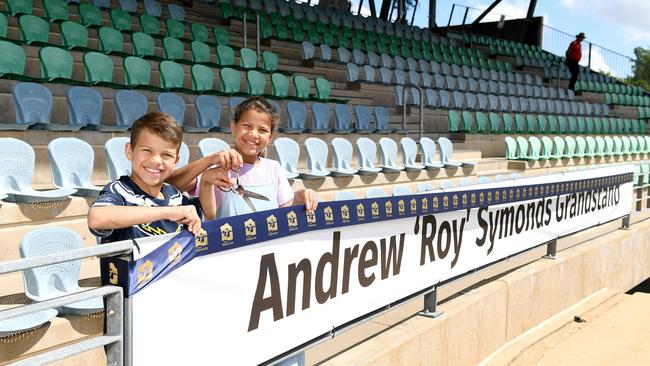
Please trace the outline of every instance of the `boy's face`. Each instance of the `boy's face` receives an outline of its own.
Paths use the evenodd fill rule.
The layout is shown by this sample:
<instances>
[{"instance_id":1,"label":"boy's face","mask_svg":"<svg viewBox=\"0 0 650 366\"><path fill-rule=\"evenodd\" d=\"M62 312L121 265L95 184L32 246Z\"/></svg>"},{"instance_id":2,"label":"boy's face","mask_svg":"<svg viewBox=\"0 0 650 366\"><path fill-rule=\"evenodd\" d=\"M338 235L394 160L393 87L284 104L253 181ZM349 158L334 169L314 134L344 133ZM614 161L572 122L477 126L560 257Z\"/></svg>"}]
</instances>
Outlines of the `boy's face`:
<instances>
[{"instance_id":1,"label":"boy's face","mask_svg":"<svg viewBox=\"0 0 650 366\"><path fill-rule=\"evenodd\" d=\"M242 156L245 163L254 163L259 155L265 148L272 137L272 123L271 118L268 114L251 109L243 113L237 123L231 122L231 130L234 136L236 149Z\"/></svg>"},{"instance_id":2,"label":"boy's face","mask_svg":"<svg viewBox=\"0 0 650 366\"><path fill-rule=\"evenodd\" d=\"M156 135L145 130L139 137L135 145L127 144L126 149L127 158L131 161L132 165L131 179L144 191L148 188L159 190L163 183L171 174L179 158L177 152L178 147L175 143L167 141Z\"/></svg>"}]
</instances>

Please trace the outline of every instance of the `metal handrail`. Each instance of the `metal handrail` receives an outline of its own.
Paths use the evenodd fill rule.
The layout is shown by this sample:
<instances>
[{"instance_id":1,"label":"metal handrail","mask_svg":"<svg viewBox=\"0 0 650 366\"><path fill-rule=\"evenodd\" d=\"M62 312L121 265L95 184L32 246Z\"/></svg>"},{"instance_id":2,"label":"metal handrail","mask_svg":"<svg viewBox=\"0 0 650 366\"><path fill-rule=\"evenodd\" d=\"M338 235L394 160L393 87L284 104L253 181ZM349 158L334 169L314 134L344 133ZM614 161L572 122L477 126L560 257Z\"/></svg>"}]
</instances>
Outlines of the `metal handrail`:
<instances>
[{"instance_id":1,"label":"metal handrail","mask_svg":"<svg viewBox=\"0 0 650 366\"><path fill-rule=\"evenodd\" d=\"M260 68L260 21L260 17L258 12L256 12L256 67Z\"/></svg>"},{"instance_id":2,"label":"metal handrail","mask_svg":"<svg viewBox=\"0 0 650 366\"><path fill-rule=\"evenodd\" d=\"M418 89L420 97L419 110L419 139L423 138L424 127L423 123L424 119L424 100L423 89L418 85L411 83L404 83L402 90L402 130L407 131L406 122L406 105L407 107L406 98L406 87L414 87Z\"/></svg>"}]
</instances>

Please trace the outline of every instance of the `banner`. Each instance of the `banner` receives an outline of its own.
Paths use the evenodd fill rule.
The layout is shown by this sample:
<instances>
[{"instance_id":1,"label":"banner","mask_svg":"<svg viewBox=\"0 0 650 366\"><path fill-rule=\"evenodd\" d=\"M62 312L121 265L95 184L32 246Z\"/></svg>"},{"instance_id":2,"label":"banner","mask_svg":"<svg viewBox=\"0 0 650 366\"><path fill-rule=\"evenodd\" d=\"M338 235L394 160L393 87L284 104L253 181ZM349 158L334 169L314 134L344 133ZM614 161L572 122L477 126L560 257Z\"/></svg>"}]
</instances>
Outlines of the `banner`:
<instances>
[{"instance_id":1,"label":"banner","mask_svg":"<svg viewBox=\"0 0 650 366\"><path fill-rule=\"evenodd\" d=\"M315 215L309 215L299 206L261 212L204 223L205 232L194 240L190 234L181 234L164 243L149 245L133 262L109 261L101 266L109 279L124 286L133 301L134 364L249 365L259 364L323 335L340 326L436 284L565 235L630 214L633 166L618 166L472 186L417 195L320 203Z\"/></svg>"}]
</instances>

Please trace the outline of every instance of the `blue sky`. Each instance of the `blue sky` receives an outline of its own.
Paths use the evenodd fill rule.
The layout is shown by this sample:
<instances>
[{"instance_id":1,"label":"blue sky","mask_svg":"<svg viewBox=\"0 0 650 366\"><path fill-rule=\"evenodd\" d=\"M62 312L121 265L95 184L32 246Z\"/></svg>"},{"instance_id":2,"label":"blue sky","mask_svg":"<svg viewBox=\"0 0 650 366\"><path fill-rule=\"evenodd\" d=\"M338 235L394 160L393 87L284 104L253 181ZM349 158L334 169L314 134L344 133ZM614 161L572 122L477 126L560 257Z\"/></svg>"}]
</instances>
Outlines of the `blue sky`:
<instances>
[{"instance_id":1,"label":"blue sky","mask_svg":"<svg viewBox=\"0 0 650 366\"><path fill-rule=\"evenodd\" d=\"M560 0L556 1L538 0L534 16L544 16L544 24L573 35L584 31L590 42L623 55L633 57L633 48L640 46L650 49L650 0ZM625 59L606 51L592 48L592 68L615 71L628 68L628 63ZM437 0L437 23L446 25L451 11L452 5L456 4L484 10L491 4L492 0ZM498 20L501 13L508 18L525 17L530 0L503 0L486 20ZM415 19L415 25L425 26L428 24L428 0L421 0ZM565 38L558 34L552 35L553 31L546 29L545 46L564 47ZM451 24L462 21L462 11L458 6ZM469 11L468 19L473 20L481 11ZM352 0L354 12L358 6L358 0ZM382 1L376 0L378 10Z\"/></svg>"}]
</instances>

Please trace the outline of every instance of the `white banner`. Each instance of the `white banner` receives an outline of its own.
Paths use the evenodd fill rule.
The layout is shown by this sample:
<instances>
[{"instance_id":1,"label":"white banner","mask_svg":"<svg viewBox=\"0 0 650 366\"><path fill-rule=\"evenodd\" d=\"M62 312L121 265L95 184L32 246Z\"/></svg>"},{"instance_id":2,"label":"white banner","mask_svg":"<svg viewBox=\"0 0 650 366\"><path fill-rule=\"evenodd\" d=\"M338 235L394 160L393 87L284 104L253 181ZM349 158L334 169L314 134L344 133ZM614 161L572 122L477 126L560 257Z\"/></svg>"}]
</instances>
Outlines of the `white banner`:
<instances>
[{"instance_id":1,"label":"white banner","mask_svg":"<svg viewBox=\"0 0 650 366\"><path fill-rule=\"evenodd\" d=\"M329 332L334 328L438 283L565 235L629 214L632 194L631 166L619 166L467 187L448 191L427 201L427 205L450 206L459 199L477 204L465 209L315 230L194 258L133 296L134 365L256 365ZM511 203L488 205L487 194L498 200L506 194ZM405 196L406 212L409 205L428 196ZM319 210L327 210L327 203L320 203ZM378 206L364 200L373 210ZM360 201L350 201L353 208Z\"/></svg>"}]
</instances>

